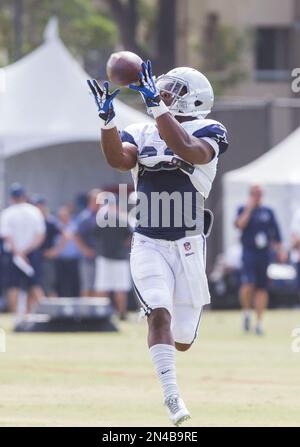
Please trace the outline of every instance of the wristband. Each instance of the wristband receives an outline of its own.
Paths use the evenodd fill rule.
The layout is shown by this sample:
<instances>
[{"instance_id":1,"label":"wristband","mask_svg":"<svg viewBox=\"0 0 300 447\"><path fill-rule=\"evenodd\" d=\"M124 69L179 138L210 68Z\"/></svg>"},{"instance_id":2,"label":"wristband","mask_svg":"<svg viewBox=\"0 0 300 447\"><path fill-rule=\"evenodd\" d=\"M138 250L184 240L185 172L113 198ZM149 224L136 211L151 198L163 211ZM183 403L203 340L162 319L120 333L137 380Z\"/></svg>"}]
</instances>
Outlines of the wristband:
<instances>
[{"instance_id":1,"label":"wristband","mask_svg":"<svg viewBox=\"0 0 300 447\"><path fill-rule=\"evenodd\" d=\"M160 116L168 112L169 112L169 110L165 103L161 100L158 106L152 107L151 106L151 111L154 118L155 119L156 119Z\"/></svg>"},{"instance_id":2,"label":"wristband","mask_svg":"<svg viewBox=\"0 0 300 447\"><path fill-rule=\"evenodd\" d=\"M110 123L105 124L105 121L101 119L101 121L100 126L102 130L108 130L113 128L117 126L116 125L113 119L109 122Z\"/></svg>"}]
</instances>

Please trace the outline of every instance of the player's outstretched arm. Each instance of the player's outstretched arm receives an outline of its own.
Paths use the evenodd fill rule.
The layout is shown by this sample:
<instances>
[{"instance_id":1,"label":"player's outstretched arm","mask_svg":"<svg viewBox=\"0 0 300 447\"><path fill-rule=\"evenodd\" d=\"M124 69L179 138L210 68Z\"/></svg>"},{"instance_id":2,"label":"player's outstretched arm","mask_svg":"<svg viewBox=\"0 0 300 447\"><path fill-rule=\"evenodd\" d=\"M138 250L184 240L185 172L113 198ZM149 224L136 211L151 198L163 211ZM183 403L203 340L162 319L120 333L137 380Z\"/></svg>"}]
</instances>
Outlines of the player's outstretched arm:
<instances>
[{"instance_id":1,"label":"player's outstretched arm","mask_svg":"<svg viewBox=\"0 0 300 447\"><path fill-rule=\"evenodd\" d=\"M215 157L215 151L211 145L208 142L189 135L174 117L168 112L166 112L156 118L156 120L159 131L161 137L172 150L175 153L188 162L194 164L207 164Z\"/></svg>"},{"instance_id":2,"label":"player's outstretched arm","mask_svg":"<svg viewBox=\"0 0 300 447\"><path fill-rule=\"evenodd\" d=\"M153 78L151 62L148 61L142 64L142 71L139 75L139 85L132 84L128 87L139 92L140 92L146 105L151 111L153 116L156 120L159 131L161 137L172 150L183 159L193 164L205 164L210 162L215 155L214 149L208 142L189 135L174 117L173 117L164 103L157 89Z\"/></svg>"},{"instance_id":3,"label":"player's outstretched arm","mask_svg":"<svg viewBox=\"0 0 300 447\"><path fill-rule=\"evenodd\" d=\"M107 130L101 129L101 142L102 150L107 161L110 166L117 169L121 171L127 171L131 169L136 165L137 161L137 149L135 145L128 143L122 143L119 133L116 127Z\"/></svg>"},{"instance_id":4,"label":"player's outstretched arm","mask_svg":"<svg viewBox=\"0 0 300 447\"><path fill-rule=\"evenodd\" d=\"M113 100L121 90L117 89L112 93L109 92L109 86L108 82L103 83L103 87L98 84L96 80L91 81L87 81L91 92L94 97L98 110L98 114L101 120L101 146L106 160L111 167L124 171L130 170L136 165L137 159L137 148L133 145L129 143L122 143L120 136L114 121L115 113L113 104Z\"/></svg>"}]
</instances>

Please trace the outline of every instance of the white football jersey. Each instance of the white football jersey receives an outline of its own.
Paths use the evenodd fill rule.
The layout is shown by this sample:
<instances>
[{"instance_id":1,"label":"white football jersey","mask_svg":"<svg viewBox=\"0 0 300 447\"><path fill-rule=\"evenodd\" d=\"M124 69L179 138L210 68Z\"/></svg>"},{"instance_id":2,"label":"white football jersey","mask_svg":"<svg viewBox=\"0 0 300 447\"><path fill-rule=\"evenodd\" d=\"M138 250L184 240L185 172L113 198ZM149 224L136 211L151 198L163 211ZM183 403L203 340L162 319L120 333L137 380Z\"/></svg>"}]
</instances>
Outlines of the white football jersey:
<instances>
[{"instance_id":1,"label":"white football jersey","mask_svg":"<svg viewBox=\"0 0 300 447\"><path fill-rule=\"evenodd\" d=\"M204 227L204 200L208 197L216 173L219 154L228 148L226 127L216 121L209 119L198 119L185 122L181 124L186 131L194 137L206 140L214 149L215 155L211 161L204 165L192 165L183 159L182 166L174 165L172 159L182 160L166 144L164 140L160 137L158 129L155 123L151 123L131 125L121 132L121 138L123 142L128 142L135 145L138 151L137 163L132 172L136 191L139 197L146 196L147 200L142 206L140 214L146 218L137 226L135 231L148 237L156 239L162 239L174 241L196 232L202 232ZM166 205L157 208L154 195L167 194L168 198L173 197L175 192L177 199L176 203L170 212Z\"/></svg>"},{"instance_id":2,"label":"white football jersey","mask_svg":"<svg viewBox=\"0 0 300 447\"><path fill-rule=\"evenodd\" d=\"M182 127L191 135L205 140L212 146L215 151L215 156L208 164L202 165L194 165L194 173L183 172L190 177L191 182L197 190L206 199L209 195L216 173L219 155L227 150L228 145L226 128L220 123L211 119L198 119L196 120L188 121L181 123ZM138 172L138 166L139 164L151 167L162 161L170 161L174 157L181 158L172 152L172 148L168 148L164 140L160 137L158 129L155 123L143 123L130 125L121 132L121 138L123 142L128 142L137 146L138 152L138 164L132 171L135 187L137 186Z\"/></svg>"}]
</instances>

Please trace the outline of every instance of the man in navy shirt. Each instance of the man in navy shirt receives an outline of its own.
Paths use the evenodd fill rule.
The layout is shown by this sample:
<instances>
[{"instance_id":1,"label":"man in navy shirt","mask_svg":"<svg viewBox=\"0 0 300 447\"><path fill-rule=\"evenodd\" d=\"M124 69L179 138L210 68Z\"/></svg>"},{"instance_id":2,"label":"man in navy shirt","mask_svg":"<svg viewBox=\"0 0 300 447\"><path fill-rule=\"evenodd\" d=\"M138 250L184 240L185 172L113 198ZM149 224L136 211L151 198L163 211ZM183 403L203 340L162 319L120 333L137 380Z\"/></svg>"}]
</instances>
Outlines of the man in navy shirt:
<instances>
[{"instance_id":1,"label":"man in navy shirt","mask_svg":"<svg viewBox=\"0 0 300 447\"><path fill-rule=\"evenodd\" d=\"M267 269L270 261L270 257L273 249L280 257L281 251L281 237L278 225L272 209L262 205L262 199L263 193L260 186L256 185L251 187L248 203L238 209L237 216L235 223L236 227L241 230L242 258L242 268L240 296L241 304L244 311L244 316L243 325L246 332L250 331L250 313L252 297L254 298L254 306L257 317L257 321L255 331L257 335L263 335L261 323L262 315L268 304L268 286Z\"/></svg>"}]
</instances>

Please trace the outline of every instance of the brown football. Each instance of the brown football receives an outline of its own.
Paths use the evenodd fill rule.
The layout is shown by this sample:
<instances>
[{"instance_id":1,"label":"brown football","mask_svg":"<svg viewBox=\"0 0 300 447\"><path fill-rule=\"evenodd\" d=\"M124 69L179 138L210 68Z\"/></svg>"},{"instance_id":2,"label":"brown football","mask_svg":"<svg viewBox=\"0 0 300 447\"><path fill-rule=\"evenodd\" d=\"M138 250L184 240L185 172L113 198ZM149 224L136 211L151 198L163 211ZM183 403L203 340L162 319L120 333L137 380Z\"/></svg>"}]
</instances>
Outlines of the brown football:
<instances>
[{"instance_id":1,"label":"brown football","mask_svg":"<svg viewBox=\"0 0 300 447\"><path fill-rule=\"evenodd\" d=\"M117 85L122 86L126 86L139 80L138 74L141 70L142 59L139 56L132 52L126 51L122 51L111 54L106 66L106 70L109 81Z\"/></svg>"}]
</instances>

